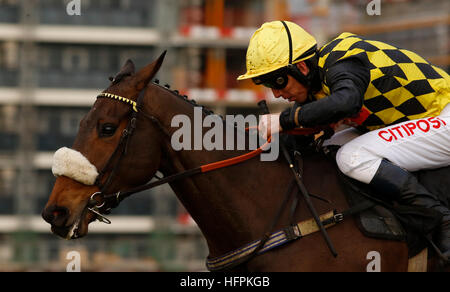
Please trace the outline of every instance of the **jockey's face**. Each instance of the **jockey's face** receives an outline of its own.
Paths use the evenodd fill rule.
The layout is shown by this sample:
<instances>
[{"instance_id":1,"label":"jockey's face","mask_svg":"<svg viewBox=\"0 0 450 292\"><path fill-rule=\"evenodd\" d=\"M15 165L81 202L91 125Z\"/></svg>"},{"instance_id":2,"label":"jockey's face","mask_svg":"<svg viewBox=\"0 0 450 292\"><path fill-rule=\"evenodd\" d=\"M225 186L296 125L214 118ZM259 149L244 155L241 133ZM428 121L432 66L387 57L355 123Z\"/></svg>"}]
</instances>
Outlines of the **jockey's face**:
<instances>
[{"instance_id":1,"label":"jockey's face","mask_svg":"<svg viewBox=\"0 0 450 292\"><path fill-rule=\"evenodd\" d=\"M288 76L288 82L286 86L282 89L272 89L273 94L277 98L281 97L287 100L292 102L296 101L300 103L304 103L307 99L308 95L308 90L303 84L299 83L296 79L289 75ZM296 64L299 69L305 76L309 73L309 69L304 62L300 62Z\"/></svg>"}]
</instances>

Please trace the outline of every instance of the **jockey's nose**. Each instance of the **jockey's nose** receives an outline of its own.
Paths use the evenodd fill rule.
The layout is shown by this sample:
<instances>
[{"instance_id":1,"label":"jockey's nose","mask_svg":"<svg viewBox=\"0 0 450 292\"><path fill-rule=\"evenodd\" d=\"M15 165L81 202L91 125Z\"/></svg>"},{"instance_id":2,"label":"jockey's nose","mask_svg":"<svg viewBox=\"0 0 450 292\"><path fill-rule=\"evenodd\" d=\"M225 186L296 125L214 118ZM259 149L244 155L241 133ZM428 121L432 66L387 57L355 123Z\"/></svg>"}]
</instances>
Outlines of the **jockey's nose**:
<instances>
[{"instance_id":1,"label":"jockey's nose","mask_svg":"<svg viewBox=\"0 0 450 292\"><path fill-rule=\"evenodd\" d=\"M282 90L275 89L271 89L273 94L275 98L280 98L282 96L281 91Z\"/></svg>"},{"instance_id":2,"label":"jockey's nose","mask_svg":"<svg viewBox=\"0 0 450 292\"><path fill-rule=\"evenodd\" d=\"M70 213L68 209L67 208L54 205L53 205L44 209L42 213L42 216L45 221L49 223L53 226L63 227L66 223Z\"/></svg>"}]
</instances>

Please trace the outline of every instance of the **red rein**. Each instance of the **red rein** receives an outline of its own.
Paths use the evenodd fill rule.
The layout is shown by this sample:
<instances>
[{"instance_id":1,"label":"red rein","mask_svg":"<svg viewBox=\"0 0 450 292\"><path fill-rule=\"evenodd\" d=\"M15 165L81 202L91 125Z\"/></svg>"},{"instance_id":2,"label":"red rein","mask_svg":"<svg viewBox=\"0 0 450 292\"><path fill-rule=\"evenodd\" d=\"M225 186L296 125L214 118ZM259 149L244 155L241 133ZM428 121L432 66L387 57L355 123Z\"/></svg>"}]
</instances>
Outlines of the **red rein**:
<instances>
[{"instance_id":1,"label":"red rein","mask_svg":"<svg viewBox=\"0 0 450 292\"><path fill-rule=\"evenodd\" d=\"M224 160L204 165L200 167L202 173L204 173L217 169L221 168L226 167L240 163L250 159L262 153L266 147L271 143L271 137L269 137L266 143L262 146L257 149L243 155ZM284 132L284 133L291 135L310 135L317 134L323 130L320 128L299 128ZM251 129L258 128L256 127L252 127L250 128L246 128L247 131Z\"/></svg>"}]
</instances>

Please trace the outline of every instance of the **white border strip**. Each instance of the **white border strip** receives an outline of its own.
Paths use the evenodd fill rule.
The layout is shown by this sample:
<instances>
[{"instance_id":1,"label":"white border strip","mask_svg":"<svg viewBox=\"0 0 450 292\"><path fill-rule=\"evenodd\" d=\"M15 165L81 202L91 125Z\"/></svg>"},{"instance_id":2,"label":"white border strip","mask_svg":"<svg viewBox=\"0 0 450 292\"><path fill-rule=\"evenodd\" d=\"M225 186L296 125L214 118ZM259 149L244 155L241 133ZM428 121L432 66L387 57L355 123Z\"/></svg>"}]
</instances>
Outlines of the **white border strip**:
<instances>
[{"instance_id":1,"label":"white border strip","mask_svg":"<svg viewBox=\"0 0 450 292\"><path fill-rule=\"evenodd\" d=\"M109 218L114 224L108 225L97 222L91 223L89 226L89 233L147 233L155 230L155 219L149 216L110 216ZM41 233L51 233L50 225L43 220L40 216L34 216L23 218L12 215L6 215L4 216L0 216L0 233L5 233L16 232L19 230L24 230Z\"/></svg>"},{"instance_id":2,"label":"white border strip","mask_svg":"<svg viewBox=\"0 0 450 292\"><path fill-rule=\"evenodd\" d=\"M57 106L92 106L102 89L74 89L52 88L39 88L31 92L32 95L28 97L34 105ZM258 96L253 90L239 89L230 89L224 92L224 98L220 99L218 90L206 88L192 88L186 91L188 96L200 103L211 103L221 101L235 104L250 105L255 105L258 100ZM22 92L20 88L14 88L0 87L0 104L19 104L21 101ZM276 104L286 102L281 98L275 98L271 92L268 90L263 94L269 103Z\"/></svg>"},{"instance_id":3,"label":"white border strip","mask_svg":"<svg viewBox=\"0 0 450 292\"><path fill-rule=\"evenodd\" d=\"M156 45L160 43L161 39L160 34L156 29L140 28L135 28L91 26L52 25L39 25L31 29L25 29L21 26L16 24L8 24L0 23L0 39L5 40L32 40L40 42L95 44L130 45Z\"/></svg>"},{"instance_id":4,"label":"white border strip","mask_svg":"<svg viewBox=\"0 0 450 292\"><path fill-rule=\"evenodd\" d=\"M107 216L113 223L109 225L98 222L94 222L89 225L89 233L106 234L144 234L156 231L157 229L157 218L150 216ZM41 216L34 216L22 217L14 215L2 215L0 218L0 234L11 233L19 231L27 231L41 233L51 234L51 228L49 224L43 220ZM201 232L197 225L193 221L186 225L177 223L174 218L172 223L164 230L179 234L200 234Z\"/></svg>"}]
</instances>

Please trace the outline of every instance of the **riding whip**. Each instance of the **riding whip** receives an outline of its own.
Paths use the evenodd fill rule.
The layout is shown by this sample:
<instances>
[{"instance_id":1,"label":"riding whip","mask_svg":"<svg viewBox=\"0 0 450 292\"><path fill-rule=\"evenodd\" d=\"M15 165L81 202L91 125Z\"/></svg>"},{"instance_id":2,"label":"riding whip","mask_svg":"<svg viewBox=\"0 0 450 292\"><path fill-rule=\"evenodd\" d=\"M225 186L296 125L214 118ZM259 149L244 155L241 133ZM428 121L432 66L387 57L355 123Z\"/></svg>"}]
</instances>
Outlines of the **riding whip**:
<instances>
[{"instance_id":1,"label":"riding whip","mask_svg":"<svg viewBox=\"0 0 450 292\"><path fill-rule=\"evenodd\" d=\"M287 160L289 167L293 173L296 182L305 200L308 207L326 242L326 243L334 257L337 257L337 253L326 230L321 221L316 210L313 205L310 195L303 183L300 179L294 168L294 166L290 156L281 138L279 141L280 147L286 160ZM270 114L266 101L262 100L262 101L258 102L258 106L260 107L264 114Z\"/></svg>"}]
</instances>

